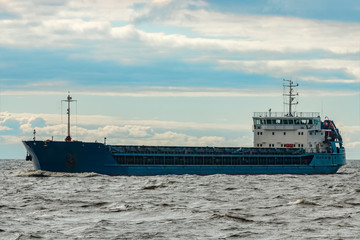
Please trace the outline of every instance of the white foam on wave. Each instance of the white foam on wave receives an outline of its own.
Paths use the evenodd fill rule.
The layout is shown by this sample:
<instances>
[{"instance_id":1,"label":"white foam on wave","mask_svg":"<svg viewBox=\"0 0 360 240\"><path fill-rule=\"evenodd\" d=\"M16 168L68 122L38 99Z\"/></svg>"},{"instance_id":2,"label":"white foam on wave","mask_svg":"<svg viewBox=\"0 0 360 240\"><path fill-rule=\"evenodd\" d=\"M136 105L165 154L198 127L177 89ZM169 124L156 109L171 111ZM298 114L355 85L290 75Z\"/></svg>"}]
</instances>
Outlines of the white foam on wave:
<instances>
[{"instance_id":1,"label":"white foam on wave","mask_svg":"<svg viewBox=\"0 0 360 240\"><path fill-rule=\"evenodd\" d=\"M305 202L305 200L303 199L299 199L294 202L289 202L289 204L294 205L300 204L304 204Z\"/></svg>"},{"instance_id":2,"label":"white foam on wave","mask_svg":"<svg viewBox=\"0 0 360 240\"><path fill-rule=\"evenodd\" d=\"M30 170L26 171L20 172L13 174L13 176L22 177L88 177L103 176L100 174L92 172L76 173L56 172L45 171L39 170Z\"/></svg>"},{"instance_id":3,"label":"white foam on wave","mask_svg":"<svg viewBox=\"0 0 360 240\"><path fill-rule=\"evenodd\" d=\"M317 205L319 204L309 201L308 201L304 199L299 199L294 202L289 202L290 205Z\"/></svg>"},{"instance_id":4,"label":"white foam on wave","mask_svg":"<svg viewBox=\"0 0 360 240\"><path fill-rule=\"evenodd\" d=\"M114 212L116 212L127 211L131 209L130 205L127 204L114 203L110 204L110 205L106 207L109 211Z\"/></svg>"}]
</instances>

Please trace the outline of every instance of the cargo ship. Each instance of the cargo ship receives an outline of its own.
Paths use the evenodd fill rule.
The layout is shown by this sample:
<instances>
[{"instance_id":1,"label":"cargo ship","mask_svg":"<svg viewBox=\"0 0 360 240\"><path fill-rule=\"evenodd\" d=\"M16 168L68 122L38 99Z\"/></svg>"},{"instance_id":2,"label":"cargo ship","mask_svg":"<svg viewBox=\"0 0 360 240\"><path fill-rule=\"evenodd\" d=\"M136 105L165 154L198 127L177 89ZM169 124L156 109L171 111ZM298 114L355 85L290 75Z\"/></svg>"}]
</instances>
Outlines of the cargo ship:
<instances>
[{"instance_id":1,"label":"cargo ship","mask_svg":"<svg viewBox=\"0 0 360 240\"><path fill-rule=\"evenodd\" d=\"M254 138L253 147L248 147L162 146L120 145L110 145L105 143L74 141L70 135L70 104L73 100L69 93L67 100L67 115L68 119L67 136L64 141L55 141L51 140L41 141L36 139L34 129L34 139L22 142L27 150L26 159L33 162L35 170L76 173L87 172L92 172L109 175L166 175L195 174L199 175L224 174L335 174L340 167L346 164L345 150L340 132L333 121L328 119L322 121L319 113L311 112L297 112L292 110L293 105L297 105L295 88L299 85L290 80L284 80L284 94L285 102L289 107L288 112L255 112L253 116L253 130Z\"/></svg>"}]
</instances>

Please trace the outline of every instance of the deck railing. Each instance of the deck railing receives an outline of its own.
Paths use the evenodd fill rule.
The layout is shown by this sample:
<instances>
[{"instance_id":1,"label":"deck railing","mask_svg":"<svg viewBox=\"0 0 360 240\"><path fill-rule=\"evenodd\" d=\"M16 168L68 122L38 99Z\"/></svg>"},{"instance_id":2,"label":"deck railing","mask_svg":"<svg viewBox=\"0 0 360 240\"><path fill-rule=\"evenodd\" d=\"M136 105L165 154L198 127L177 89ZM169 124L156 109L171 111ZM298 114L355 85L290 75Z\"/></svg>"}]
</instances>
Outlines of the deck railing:
<instances>
[{"instance_id":1,"label":"deck railing","mask_svg":"<svg viewBox=\"0 0 360 240\"><path fill-rule=\"evenodd\" d=\"M268 111L270 112L254 112L254 116L252 117L269 117L273 118L284 117L303 117L308 118L319 117L321 113L317 112L293 112L290 116L288 112L274 112Z\"/></svg>"}]
</instances>

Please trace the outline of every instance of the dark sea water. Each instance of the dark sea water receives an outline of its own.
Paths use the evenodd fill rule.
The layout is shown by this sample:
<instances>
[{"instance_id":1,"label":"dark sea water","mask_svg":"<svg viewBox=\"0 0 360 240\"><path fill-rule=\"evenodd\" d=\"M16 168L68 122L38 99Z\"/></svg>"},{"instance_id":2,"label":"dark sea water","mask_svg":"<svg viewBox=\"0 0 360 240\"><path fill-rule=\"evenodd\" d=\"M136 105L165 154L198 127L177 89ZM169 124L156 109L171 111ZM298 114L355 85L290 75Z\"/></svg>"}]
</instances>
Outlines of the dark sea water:
<instances>
[{"instance_id":1,"label":"dark sea water","mask_svg":"<svg viewBox=\"0 0 360 240\"><path fill-rule=\"evenodd\" d=\"M23 160L0 160L0 239L241 239L360 239L360 161L351 161L336 174L332 175L271 175L237 176L220 175L202 176L187 175L181 176L149 176L145 177L127 176L112 177L94 174L59 174L36 171L27 171L32 169L31 163Z\"/></svg>"}]
</instances>

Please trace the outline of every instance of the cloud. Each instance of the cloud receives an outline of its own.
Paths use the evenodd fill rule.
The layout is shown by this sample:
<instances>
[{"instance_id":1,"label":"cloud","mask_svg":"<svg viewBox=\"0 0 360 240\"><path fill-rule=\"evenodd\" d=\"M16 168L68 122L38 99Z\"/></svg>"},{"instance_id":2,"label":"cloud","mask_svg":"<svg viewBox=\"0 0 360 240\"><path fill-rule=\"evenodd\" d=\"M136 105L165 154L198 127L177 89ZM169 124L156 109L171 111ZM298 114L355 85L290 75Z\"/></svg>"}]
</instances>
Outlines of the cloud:
<instances>
[{"instance_id":1,"label":"cloud","mask_svg":"<svg viewBox=\"0 0 360 240\"><path fill-rule=\"evenodd\" d=\"M359 142L360 136L360 126L358 125L352 126L341 124L339 124L338 127L343 138L344 144L346 149L346 153L349 159L349 154L351 157L350 159L353 159L360 160L359 155L360 157L360 150L359 152L360 146L360 140Z\"/></svg>"},{"instance_id":2,"label":"cloud","mask_svg":"<svg viewBox=\"0 0 360 240\"><path fill-rule=\"evenodd\" d=\"M253 15L238 14L240 15L203 10L173 9L172 14L158 15L153 17L153 22L166 25L183 27L188 28L205 37L218 38L217 44L223 47L226 45L234 51L253 50L284 51L291 52L318 49L323 49L337 53L358 52L358 45L351 39L359 38L359 34L360 24L318 20L313 20L290 17ZM225 40L221 41L222 37L230 38L234 41Z\"/></svg>"},{"instance_id":3,"label":"cloud","mask_svg":"<svg viewBox=\"0 0 360 240\"><path fill-rule=\"evenodd\" d=\"M155 1L145 4L143 8L135 8L136 3L147 3L143 1L123 1L99 2L95 1L90 4L85 2L71 1L53 6L36 2L6 2L7 11L16 13L22 19L1 20L2 37L0 43L4 45L11 44L16 44L24 46L39 46L43 45L66 46L77 45L77 40L93 41L102 40L109 42L109 38L118 39L135 39L148 47L179 48L238 52L247 51L281 51L294 52L317 49L321 49L337 53L350 53L359 52L357 42L352 40L360 38L360 24L303 19L290 17L228 14L201 9L189 10L189 6L203 7L207 5L202 1L182 1L178 2L160 1ZM114 27L112 23L118 21L131 23L136 21L130 19L144 19L153 23L168 26L185 28L197 33L199 37L189 37L179 34L167 34L160 32L147 32L137 29L135 25L129 24L122 27ZM93 42L100 49L103 44ZM221 39L224 37L232 39ZM34 11L27 11L34 8Z\"/></svg>"},{"instance_id":4,"label":"cloud","mask_svg":"<svg viewBox=\"0 0 360 240\"><path fill-rule=\"evenodd\" d=\"M71 130L73 139L79 139L85 141L90 141L101 140L106 136L109 143L116 144L179 145L223 146L236 144L239 139L235 139L231 137L226 137L227 132L240 131L248 131L249 127L242 127L241 125L229 124L212 124L189 122L177 122L149 120L123 120L107 116L99 116L94 115L90 116L77 116L77 126L73 125ZM0 131L0 135L9 135L7 132L9 123L11 123L12 129L16 134L11 135L17 137L11 139L28 139L32 138L33 130L36 129L36 138L42 140L54 138L56 140L62 140L66 134L66 124L60 122L60 115L50 114L12 113L4 112L0 114L0 125L3 132ZM225 135L223 136L198 136L186 133L192 129L201 130L205 130L211 134L211 132Z\"/></svg>"},{"instance_id":5,"label":"cloud","mask_svg":"<svg viewBox=\"0 0 360 240\"><path fill-rule=\"evenodd\" d=\"M159 129L162 131L168 129L184 130L185 129L210 130L222 130L229 131L233 130L240 131L247 131L250 127L237 124L226 124L222 125L217 123L180 122L172 121L150 120L124 120L116 117L99 115L79 115L75 118L81 135L81 129L89 129L89 131L96 131L108 134L126 134L131 137L138 137L153 136L154 129ZM46 135L52 130L56 130L56 133L61 133L60 129L66 127L66 123L62 123L61 116L57 114L44 114L22 113L18 113L0 112L0 122L1 126L6 126L10 123L23 131L21 133L28 133L32 132L34 128L45 130ZM93 127L97 125L97 129Z\"/></svg>"},{"instance_id":6,"label":"cloud","mask_svg":"<svg viewBox=\"0 0 360 240\"><path fill-rule=\"evenodd\" d=\"M223 146L225 145L223 144L227 142L224 137L214 136L209 136L197 137L171 131L167 131L167 132L155 134L154 139L159 143L162 145L185 146L183 145L200 146Z\"/></svg>"},{"instance_id":7,"label":"cloud","mask_svg":"<svg viewBox=\"0 0 360 240\"><path fill-rule=\"evenodd\" d=\"M360 51L358 44L354 39L360 39L360 24L353 22L340 22L325 20L318 20L284 16L237 14L224 13L211 10L211 6L206 1L172 1L166 0L144 1L57 1L51 3L44 1L14 1L2 1L2 10L17 17L0 19L0 27L2 34L0 45L5 47L38 48L48 48L53 49L64 48L71 49L67 57L71 59L88 59L100 61L113 61L122 65L151 65L161 60L176 59L180 62L207 62L218 66L217 70L233 70L253 74L263 74L281 78L286 74L297 75L299 80L330 83L356 83L360 81L360 72L357 61L352 56ZM310 54L315 51L324 53L328 58L315 58ZM339 76L329 77L321 73L334 71ZM300 59L300 54L308 54L308 59ZM149 23L157 26L156 31L149 28ZM182 28L182 33L173 33ZM288 60L290 55L296 59Z\"/></svg>"},{"instance_id":8,"label":"cloud","mask_svg":"<svg viewBox=\"0 0 360 240\"><path fill-rule=\"evenodd\" d=\"M6 126L1 126L0 124L0 131L8 131L12 129Z\"/></svg>"},{"instance_id":9,"label":"cloud","mask_svg":"<svg viewBox=\"0 0 360 240\"><path fill-rule=\"evenodd\" d=\"M28 83L26 86L26 88L34 88L34 87L38 89L40 87L54 87L65 86L69 84L67 81L61 81L56 80L52 81L43 81Z\"/></svg>"},{"instance_id":10,"label":"cloud","mask_svg":"<svg viewBox=\"0 0 360 240\"><path fill-rule=\"evenodd\" d=\"M109 138L119 138L120 136L130 138L141 138L150 137L152 136L154 131L150 126L132 125L117 126L111 125L107 125L94 130L90 131L94 133L97 132ZM81 133L86 135L86 132L85 128L81 128L85 131L81 131L83 132Z\"/></svg>"},{"instance_id":11,"label":"cloud","mask_svg":"<svg viewBox=\"0 0 360 240\"><path fill-rule=\"evenodd\" d=\"M220 70L221 69L228 69L250 73L265 74L281 78L281 76L297 76L297 79L305 81L310 81L328 83L355 83L360 82L360 72L357 62L352 60L332 59L309 59L305 60L297 59L295 60L259 60L255 61L241 60L218 60ZM335 78L329 79L325 79L318 77L306 75L314 72L310 70L320 70L326 72L330 70L339 72L349 77L349 79L339 79ZM307 74L303 72L307 70Z\"/></svg>"},{"instance_id":12,"label":"cloud","mask_svg":"<svg viewBox=\"0 0 360 240\"><path fill-rule=\"evenodd\" d=\"M4 146L11 145L20 145L22 140L23 139L19 136L9 135L0 135L0 141L1 145L6 145Z\"/></svg>"},{"instance_id":13,"label":"cloud","mask_svg":"<svg viewBox=\"0 0 360 240\"><path fill-rule=\"evenodd\" d=\"M23 19L38 19L43 20L55 18L60 19L72 19L76 18L99 19L103 19L108 21L117 20L128 20L135 10L131 7L134 5L149 2L145 0L124 0L120 1L114 0L101 1L95 0L90 1L62 0L56 1L54 0L50 1L28 0L30 1L12 0L5 0L0 3L3 12L11 13Z\"/></svg>"},{"instance_id":14,"label":"cloud","mask_svg":"<svg viewBox=\"0 0 360 240\"><path fill-rule=\"evenodd\" d=\"M216 142L219 144L227 144L230 139L226 139L225 136L202 136L196 137L184 133L189 130L204 130L209 133L213 132L231 132L235 131L244 133L250 131L250 126L235 124L204 123L190 122L161 121L157 120L123 120L115 117L98 115L79 115L77 118L77 126L72 125L72 132L80 137L96 139L107 137L118 139L122 138L131 139L136 139L140 141L144 139L150 139L154 141L164 142L166 140L170 143L172 138L184 142ZM25 136L31 136L34 127L40 137L46 138L53 136L62 138L66 133L66 124L60 122L61 116L56 114L9 113L7 112L0 112L0 125L6 130L8 123L12 123L13 127L20 131L20 135ZM360 134L360 126L347 126L340 123L339 127L344 134L347 142L356 142Z\"/></svg>"},{"instance_id":15,"label":"cloud","mask_svg":"<svg viewBox=\"0 0 360 240\"><path fill-rule=\"evenodd\" d=\"M254 98L261 97L278 97L282 95L282 91L278 88L271 91L266 91L269 89L263 89L259 88L253 89L219 88L189 87L77 87L72 87L72 94L78 95L91 96L122 97L152 98L165 97L186 97L190 98L221 97L250 97ZM65 91L61 90L57 91L48 89L45 91L41 90L30 90L28 85L26 90L8 90L2 91L2 96L20 96L29 95L27 96L35 95L40 96L55 95L59 95L59 97L63 97ZM353 96L358 94L358 89L346 90L327 90L323 89L317 90L311 89L309 90L303 90L302 95L340 96ZM313 79L311 81L330 82L330 80L319 79ZM342 82L340 79L336 79L332 82ZM353 80L345 80L350 82ZM303 77L299 76L300 80ZM260 91L262 94L258 95Z\"/></svg>"}]
</instances>

